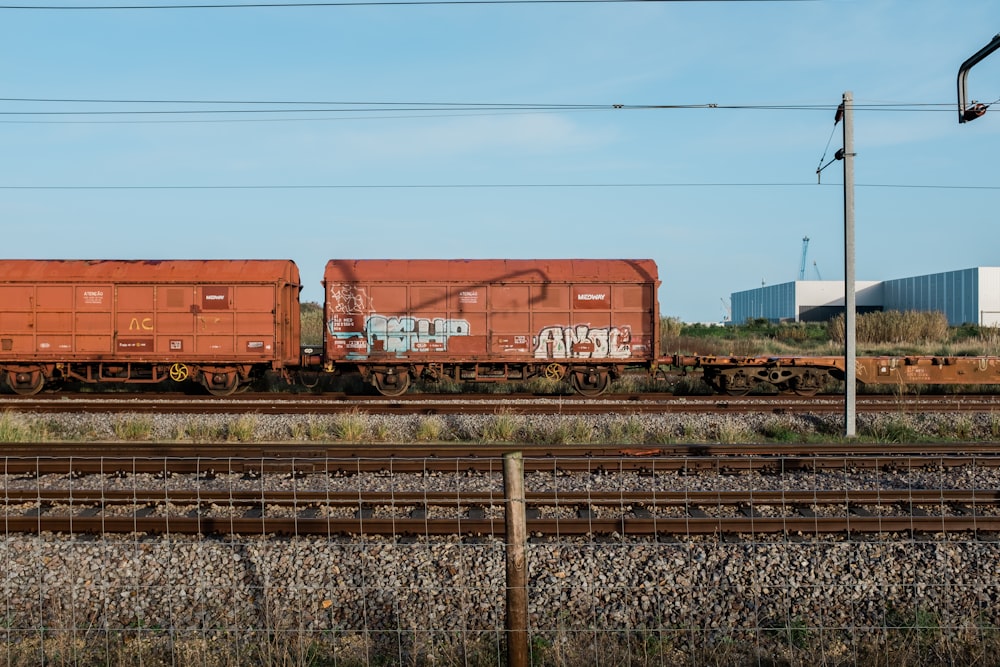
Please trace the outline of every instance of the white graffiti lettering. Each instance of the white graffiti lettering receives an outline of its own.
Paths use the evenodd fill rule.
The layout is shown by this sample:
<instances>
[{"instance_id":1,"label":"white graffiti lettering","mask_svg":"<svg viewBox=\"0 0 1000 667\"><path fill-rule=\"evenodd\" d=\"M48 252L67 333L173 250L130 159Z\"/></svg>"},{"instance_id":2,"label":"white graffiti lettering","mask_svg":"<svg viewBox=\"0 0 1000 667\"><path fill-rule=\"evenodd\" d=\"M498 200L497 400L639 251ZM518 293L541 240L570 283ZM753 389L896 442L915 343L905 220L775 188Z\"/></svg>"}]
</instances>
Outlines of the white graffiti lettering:
<instances>
[{"instance_id":1,"label":"white graffiti lettering","mask_svg":"<svg viewBox=\"0 0 1000 667\"><path fill-rule=\"evenodd\" d=\"M587 324L573 326L552 326L543 328L535 340L534 357L538 359L603 358L621 359L631 357L631 330L630 326L616 327L590 328Z\"/></svg>"},{"instance_id":2,"label":"white graffiti lettering","mask_svg":"<svg viewBox=\"0 0 1000 667\"><path fill-rule=\"evenodd\" d=\"M336 283L330 285L329 292L333 305L333 312L344 314L360 314L373 309L372 302L365 289L351 283Z\"/></svg>"},{"instance_id":3,"label":"white graffiti lettering","mask_svg":"<svg viewBox=\"0 0 1000 667\"><path fill-rule=\"evenodd\" d=\"M605 300L606 295L602 293L600 294L595 294L581 293L577 295L577 301L601 301Z\"/></svg>"}]
</instances>

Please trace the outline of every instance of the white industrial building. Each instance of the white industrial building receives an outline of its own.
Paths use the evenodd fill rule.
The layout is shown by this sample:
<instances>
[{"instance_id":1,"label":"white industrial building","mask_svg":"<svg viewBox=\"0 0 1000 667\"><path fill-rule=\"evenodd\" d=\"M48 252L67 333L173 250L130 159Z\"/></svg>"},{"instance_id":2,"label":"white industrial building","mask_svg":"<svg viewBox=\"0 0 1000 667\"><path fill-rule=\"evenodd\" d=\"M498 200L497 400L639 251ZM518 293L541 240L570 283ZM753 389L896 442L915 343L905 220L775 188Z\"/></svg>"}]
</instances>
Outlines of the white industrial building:
<instances>
[{"instance_id":1,"label":"white industrial building","mask_svg":"<svg viewBox=\"0 0 1000 667\"><path fill-rule=\"evenodd\" d=\"M886 310L913 311L940 311L946 315L951 326L972 323L988 326L1000 326L1000 267L975 267L969 269L883 281L855 281L856 308L859 313ZM748 320L761 318L776 322L791 321L824 321L844 310L844 281L801 280L731 293L732 323L742 323Z\"/></svg>"}]
</instances>

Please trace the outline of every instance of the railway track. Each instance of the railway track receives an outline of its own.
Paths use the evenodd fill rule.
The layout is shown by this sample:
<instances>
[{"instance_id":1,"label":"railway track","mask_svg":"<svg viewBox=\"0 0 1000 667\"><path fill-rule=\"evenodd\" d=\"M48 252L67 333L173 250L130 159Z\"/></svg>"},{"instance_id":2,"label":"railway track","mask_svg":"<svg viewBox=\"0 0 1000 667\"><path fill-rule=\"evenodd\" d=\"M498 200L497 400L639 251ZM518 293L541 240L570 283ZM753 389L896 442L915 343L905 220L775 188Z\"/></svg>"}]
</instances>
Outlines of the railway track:
<instances>
[{"instance_id":1,"label":"railway track","mask_svg":"<svg viewBox=\"0 0 1000 667\"><path fill-rule=\"evenodd\" d=\"M193 444L189 443L21 443L0 445L0 474L25 476L60 475L195 474L206 475L277 473L294 474L317 473L340 475L368 472L411 473L499 472L503 455L512 451L521 451L527 471L594 472L701 472L732 473L747 472L774 473L866 469L949 469L972 465L987 468L1000 467L1000 447L995 443L968 443L678 444L636 447L632 445L567 446L513 444L489 445L472 443L402 444L397 445L284 443Z\"/></svg>"},{"instance_id":2,"label":"railway track","mask_svg":"<svg viewBox=\"0 0 1000 667\"><path fill-rule=\"evenodd\" d=\"M0 411L47 413L85 412L97 413L244 414L332 414L355 411L385 414L494 414L502 411L523 414L596 414L614 412L638 414L685 413L740 413L755 412L792 413L796 412L835 413L844 410L843 396L758 395L738 397L703 396L675 396L668 394L624 394L593 398L577 396L489 395L458 394L452 395L430 395L410 394L393 398L348 396L343 394L243 394L227 397L195 397L179 394L56 394L36 396L0 395ZM986 412L1000 409L1000 394L951 394L947 395L865 395L857 397L857 411L862 412Z\"/></svg>"},{"instance_id":3,"label":"railway track","mask_svg":"<svg viewBox=\"0 0 1000 667\"><path fill-rule=\"evenodd\" d=\"M504 453L520 450L527 473L610 475L622 473L739 475L745 473L807 475L822 472L953 470L1000 468L1000 448L994 443L671 444L639 447L625 445L589 446L453 443L442 444L204 443L166 442L135 443L71 442L0 444L0 473L4 478L2 521L7 533L345 535L503 537L504 501L499 481ZM528 529L534 536L620 536L721 535L735 538L749 534L792 536L855 533L904 533L970 531L990 539L1000 530L1000 491L952 488L935 489L678 491L651 490L528 492ZM369 473L385 476L453 474L459 491L379 492L360 487L348 492L330 490L325 481ZM283 476L295 490L254 487L254 480ZM462 480L473 475L485 478L489 491L465 490ZM194 490L171 478L188 474ZM120 489L122 479L135 488Z\"/></svg>"},{"instance_id":4,"label":"railway track","mask_svg":"<svg viewBox=\"0 0 1000 667\"><path fill-rule=\"evenodd\" d=\"M490 493L451 493L195 492L117 492L100 489L64 491L6 491L1 521L6 532L133 533L304 535L383 535L400 537L448 535L501 537L505 532L502 495ZM612 493L528 493L528 529L535 536L629 536L947 532L970 531L986 534L1000 532L1000 491L954 489L804 492L800 491Z\"/></svg>"}]
</instances>

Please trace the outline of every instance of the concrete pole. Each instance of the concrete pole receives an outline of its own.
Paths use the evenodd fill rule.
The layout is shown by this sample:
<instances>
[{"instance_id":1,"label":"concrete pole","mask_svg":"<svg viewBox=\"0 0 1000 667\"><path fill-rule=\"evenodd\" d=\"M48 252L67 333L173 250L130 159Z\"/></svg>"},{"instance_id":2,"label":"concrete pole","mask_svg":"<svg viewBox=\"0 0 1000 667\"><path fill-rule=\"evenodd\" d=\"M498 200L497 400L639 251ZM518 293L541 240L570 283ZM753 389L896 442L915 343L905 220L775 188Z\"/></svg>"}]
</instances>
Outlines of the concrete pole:
<instances>
[{"instance_id":1,"label":"concrete pole","mask_svg":"<svg viewBox=\"0 0 1000 667\"><path fill-rule=\"evenodd\" d=\"M853 101L851 91L846 91L843 96L844 206L845 262L845 437L854 437L856 433L856 305L855 282L855 222L854 177Z\"/></svg>"},{"instance_id":2,"label":"concrete pole","mask_svg":"<svg viewBox=\"0 0 1000 667\"><path fill-rule=\"evenodd\" d=\"M507 588L506 603L507 667L529 667L528 634L528 606L526 552L527 537L523 469L523 460L521 452L504 454L504 481L506 504L506 584Z\"/></svg>"}]
</instances>

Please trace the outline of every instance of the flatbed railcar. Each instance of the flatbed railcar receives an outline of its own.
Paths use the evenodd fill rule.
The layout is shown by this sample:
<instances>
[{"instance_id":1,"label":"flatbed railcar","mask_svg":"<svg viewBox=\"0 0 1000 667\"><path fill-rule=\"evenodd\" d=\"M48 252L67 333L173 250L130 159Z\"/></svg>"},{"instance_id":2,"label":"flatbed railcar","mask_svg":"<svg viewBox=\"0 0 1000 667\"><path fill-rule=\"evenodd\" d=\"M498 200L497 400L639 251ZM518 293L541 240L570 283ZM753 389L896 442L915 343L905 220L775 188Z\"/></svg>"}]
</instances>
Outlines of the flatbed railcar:
<instances>
[{"instance_id":1,"label":"flatbed railcar","mask_svg":"<svg viewBox=\"0 0 1000 667\"><path fill-rule=\"evenodd\" d=\"M35 394L48 383L70 380L86 383L150 384L167 380L200 382L211 394L229 395L267 370L280 370L299 363L300 317L298 296L301 286L297 265L287 260L0 260L0 373L5 384L17 394Z\"/></svg>"},{"instance_id":2,"label":"flatbed railcar","mask_svg":"<svg viewBox=\"0 0 1000 667\"><path fill-rule=\"evenodd\" d=\"M846 377L844 356L755 356L747 357L704 355L698 356L674 355L661 358L660 362L666 367L700 371L704 382L715 392L731 395L744 395L755 389L769 386L780 391L810 396L816 394L831 383L843 381ZM905 355L901 356L867 356L854 359L857 384L891 386L904 393L918 387L956 385L975 387L1000 384L1000 357L992 356Z\"/></svg>"}]
</instances>

